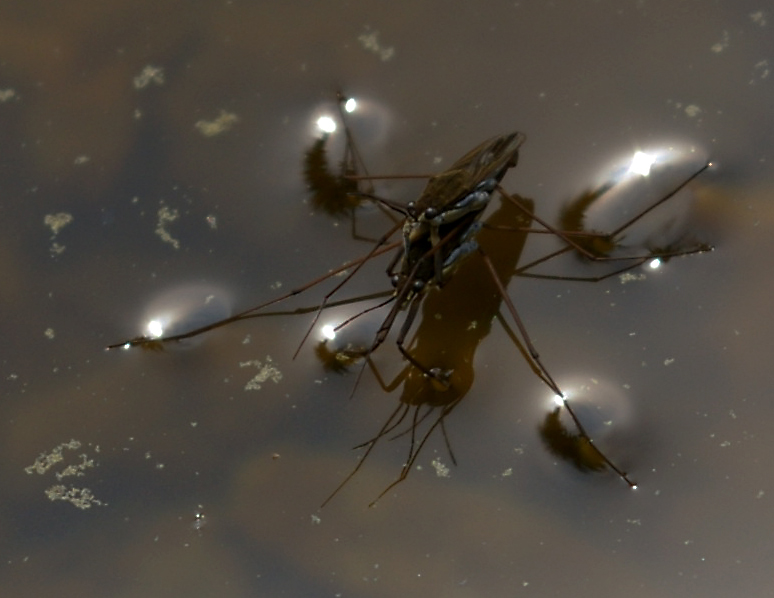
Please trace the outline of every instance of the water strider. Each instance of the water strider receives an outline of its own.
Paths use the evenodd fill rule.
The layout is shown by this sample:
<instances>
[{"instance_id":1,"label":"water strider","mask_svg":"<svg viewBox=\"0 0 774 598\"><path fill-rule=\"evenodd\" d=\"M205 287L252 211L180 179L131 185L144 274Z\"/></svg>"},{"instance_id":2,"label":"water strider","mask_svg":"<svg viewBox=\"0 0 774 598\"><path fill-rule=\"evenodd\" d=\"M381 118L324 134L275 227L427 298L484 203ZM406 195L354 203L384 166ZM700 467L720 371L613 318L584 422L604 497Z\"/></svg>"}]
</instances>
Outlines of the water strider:
<instances>
[{"instance_id":1,"label":"water strider","mask_svg":"<svg viewBox=\"0 0 774 598\"><path fill-rule=\"evenodd\" d=\"M299 294L339 274L346 273L315 308L291 312L317 312L302 344L325 308L361 299L332 300L366 262L385 253L393 252L387 271L393 289L384 300L339 324L337 331L364 314L383 307L388 311L369 346L344 352L363 361L355 386L373 354L385 342L400 313L406 313L397 333L396 345L408 364L400 376L386 390L405 384L400 403L376 436L362 445L367 450L357 466L326 500L325 504L355 475L378 440L394 432L414 408L407 431L411 438L409 454L399 476L377 499L405 478L432 432L440 427L454 460L444 428L444 418L462 401L472 381L472 356L503 302L518 332L510 335L533 370L554 393L575 424L578 433L568 433L558 420L559 408L548 416L541 430L555 454L587 464L586 469L610 468L633 489L637 485L596 447L537 352L505 287L514 275L557 278L530 270L564 253L573 252L593 262L616 262L620 266L598 277L560 277L564 279L597 281L623 272L655 258L666 258L709 250L705 244L652 248L644 254L620 256L615 253L625 232L640 219L670 199L711 165L706 162L667 194L607 233L584 229L581 217L575 226L553 227L534 213L531 203L502 189L501 182L507 172L516 165L525 136L518 131L495 137L476 146L443 172L430 177L418 200L405 204L376 197L371 189L355 191L352 182L372 178L353 174L358 171L354 142L347 127L347 148L341 174L328 181L328 191L339 185L345 195L368 199L399 216L399 221L377 240L367 254L285 294L222 320L179 334L158 337L142 336L111 345L107 349L137 347L156 349L241 320L265 315L265 308ZM517 268L520 251L515 240L510 265L503 265L498 254L489 252L487 239L496 234L513 234L536 233L554 235L563 247ZM483 309L476 318L481 330L467 338L462 319L476 310L469 305L459 314L447 317L440 328L432 325L437 310L453 295L466 295ZM581 213L610 188L610 183L580 197ZM312 165L323 172L324 140L307 153L307 174L311 152L318 152ZM500 196L501 208L485 221L481 217L495 195ZM438 412L423 435L416 437L419 425L437 408ZM416 334L409 336L421 306L426 308ZM342 207L353 214L358 204L350 198ZM433 350L425 350L441 337L448 339ZM470 293L470 288L488 289L483 295ZM456 354L439 347L461 347ZM480 282L474 283L462 279L475 275Z\"/></svg>"}]
</instances>

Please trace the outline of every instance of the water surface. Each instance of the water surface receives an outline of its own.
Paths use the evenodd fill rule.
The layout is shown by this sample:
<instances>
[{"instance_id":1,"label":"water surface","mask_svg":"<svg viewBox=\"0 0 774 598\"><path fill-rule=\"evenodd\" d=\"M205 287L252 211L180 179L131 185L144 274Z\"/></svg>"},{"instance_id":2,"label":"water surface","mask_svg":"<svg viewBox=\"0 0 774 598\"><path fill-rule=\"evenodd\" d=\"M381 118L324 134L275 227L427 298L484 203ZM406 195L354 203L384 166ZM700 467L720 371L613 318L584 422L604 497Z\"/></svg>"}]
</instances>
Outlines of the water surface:
<instances>
[{"instance_id":1,"label":"water surface","mask_svg":"<svg viewBox=\"0 0 774 598\"><path fill-rule=\"evenodd\" d=\"M745 2L491 2L453 9L442 3L212 4L151 3L5 7L0 20L0 126L3 133L0 255L4 350L2 358L3 596L114 596L396 596L628 595L637 597L763 595L770 586L773 481L766 460L771 451L770 353L771 168L771 6ZM537 429L550 407L551 392L530 370L497 320L475 351L473 386L444 424L459 465L453 468L441 434L430 439L409 478L369 510L368 505L398 474L407 453L406 437L379 445L356 477L322 511L318 506L358 461L351 447L373 436L396 406L401 390L386 394L367 370L351 400L354 377L325 370L310 343L293 359L309 317L270 318L237 324L179 350L104 352L103 346L144 332L149 307L187 293L220 309L243 309L305 282L368 250L368 244L349 237L349 224L312 211L301 173L317 116L333 110L337 87L362 101L351 123L371 172L438 172L485 138L516 130L527 134L519 165L505 180L506 187L533 201L537 215L557 223L561 206L605 177L614 163L645 147L687 146L717 165L693 184L676 213L694 237L717 247L710 253L675 259L625 285L617 276L596 284L512 278L508 288L546 365L563 388L589 387L587 413L613 420L600 445L640 483L634 493L612 473L583 474L546 451ZM380 263L351 283L352 294L390 288ZM375 355L378 368L390 380L404 366L391 340ZM410 201L417 186L383 182L378 191L400 201ZM594 268L575 259L554 265L562 274L589 275ZM546 252L545 240L527 239L522 261ZM363 215L366 228L384 230L380 214ZM321 297L314 293L296 305L312 305Z\"/></svg>"}]
</instances>

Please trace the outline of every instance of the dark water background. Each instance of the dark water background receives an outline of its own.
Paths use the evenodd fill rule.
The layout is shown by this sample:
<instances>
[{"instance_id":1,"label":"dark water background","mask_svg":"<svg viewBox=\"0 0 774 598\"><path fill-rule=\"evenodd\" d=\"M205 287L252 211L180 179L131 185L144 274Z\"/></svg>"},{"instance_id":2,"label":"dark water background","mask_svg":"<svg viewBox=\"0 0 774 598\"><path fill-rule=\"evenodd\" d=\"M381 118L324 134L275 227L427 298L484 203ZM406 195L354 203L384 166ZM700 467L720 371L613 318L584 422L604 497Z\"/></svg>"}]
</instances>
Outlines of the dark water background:
<instances>
[{"instance_id":1,"label":"dark water background","mask_svg":"<svg viewBox=\"0 0 774 598\"><path fill-rule=\"evenodd\" d=\"M774 450L771 355L772 151L774 56L772 2L562 1L550 2L476 2L463 9L440 2L208 2L6 2L0 9L0 246L2 326L0 440L0 593L4 596L590 596L761 596L771 591L774 479L768 458ZM310 319L303 317L261 319L218 331L187 350L103 352L105 345L143 332L149 306L160 301L179 315L189 297L212 295L235 311L302 283L368 250L349 236L348 223L312 213L300 169L318 115L332 111L337 87L362 100L351 123L371 172L435 172L487 137L518 129L528 136L518 168L505 178L506 187L534 200L536 212L554 223L563 204L604 177L610 165L642 147L680 145L717 163L693 185L684 226L716 251L675 260L627 285L615 277L597 284L513 279L508 287L550 371L564 388L590 387L591 408L614 421L600 443L641 485L635 493L612 474L584 475L546 452L536 429L549 408L550 392L530 371L497 321L476 351L474 386L445 423L459 465L441 478L432 462L452 465L440 435L429 442L410 477L370 510L367 505L398 473L407 451L406 438L380 445L351 483L321 512L317 507L358 461L351 447L373 436L395 407L399 393L385 394L368 371L350 401L354 376L324 371L310 344L291 359ZM94 493L90 509L48 499L44 491L60 484ZM80 444L42 474L25 472L38 456L74 439ZM377 291L388 285L378 265L352 284L352 293ZM391 341L375 357L388 379L403 366ZM416 187L385 182L379 192L405 202ZM556 265L558 271L588 274L592 268L572 259ZM521 259L542 254L551 243L530 239ZM231 128L209 137L205 125L221 117ZM385 228L376 214L363 216L365 227Z\"/></svg>"}]
</instances>

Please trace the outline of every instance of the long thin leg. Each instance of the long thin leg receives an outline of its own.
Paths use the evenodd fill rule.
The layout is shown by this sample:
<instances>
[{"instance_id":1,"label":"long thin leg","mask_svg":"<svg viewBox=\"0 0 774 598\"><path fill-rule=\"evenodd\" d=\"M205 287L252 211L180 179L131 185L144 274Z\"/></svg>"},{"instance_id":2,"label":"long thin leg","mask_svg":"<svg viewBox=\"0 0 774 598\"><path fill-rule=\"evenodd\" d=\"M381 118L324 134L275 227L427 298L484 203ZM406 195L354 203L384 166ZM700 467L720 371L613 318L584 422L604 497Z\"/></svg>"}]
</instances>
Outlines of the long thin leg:
<instances>
[{"instance_id":1,"label":"long thin leg","mask_svg":"<svg viewBox=\"0 0 774 598\"><path fill-rule=\"evenodd\" d=\"M611 469L633 489L637 489L637 484L629 478L625 472L617 467L594 443L592 438L588 434L579 419L576 415L565 397L561 397L563 405L567 410L574 422L578 430L582 436L587 441L594 451Z\"/></svg>"},{"instance_id":2,"label":"long thin leg","mask_svg":"<svg viewBox=\"0 0 774 598\"><path fill-rule=\"evenodd\" d=\"M349 262L301 286L296 288L281 296L267 301L229 317L184 333L158 338L142 336L106 346L107 350L131 346L137 346L173 342L191 338L234 322L252 317L257 312L265 308L293 297L325 281L342 272L354 267L359 267L368 260L393 250L400 246L402 240L371 251L365 256ZM317 310L325 309L324 305Z\"/></svg>"},{"instance_id":3,"label":"long thin leg","mask_svg":"<svg viewBox=\"0 0 774 598\"><path fill-rule=\"evenodd\" d=\"M438 372L423 365L415 358L411 354L404 346L405 339L416 318L421 302L422 297L418 295L412 299L407 313L396 341L397 346L402 355L413 365L421 371L427 376L444 384L448 384Z\"/></svg>"},{"instance_id":4,"label":"long thin leg","mask_svg":"<svg viewBox=\"0 0 774 598\"><path fill-rule=\"evenodd\" d=\"M546 229L547 232L563 240L569 246L566 250L574 249L591 260L593 255L579 244L573 240L571 236L556 228L530 210L515 198L506 192L502 187L498 186L498 190L503 197L514 205L526 216L537 222Z\"/></svg>"},{"instance_id":5,"label":"long thin leg","mask_svg":"<svg viewBox=\"0 0 774 598\"><path fill-rule=\"evenodd\" d=\"M358 190L357 195L362 198L372 198L375 191L371 181L380 178L370 176L357 144L348 123L348 117L344 107L348 99L341 91L336 91L337 107L344 130L345 138L345 150L342 165L341 179L355 182ZM357 206L353 205L350 210L351 222L351 236L356 239L366 239L357 233L356 226L357 215L356 210ZM391 220L397 222L395 215L382 203L376 201L377 208ZM361 191L360 184L361 180L366 184L366 188Z\"/></svg>"},{"instance_id":6,"label":"long thin leg","mask_svg":"<svg viewBox=\"0 0 774 598\"><path fill-rule=\"evenodd\" d=\"M384 392L388 394L392 392L397 388L405 381L410 369L410 366L406 366L397 374L393 380L388 383L384 380L374 362L367 356L365 359L380 387Z\"/></svg>"},{"instance_id":7,"label":"long thin leg","mask_svg":"<svg viewBox=\"0 0 774 598\"><path fill-rule=\"evenodd\" d=\"M409 310L398 338L398 347L405 358L419 369L426 375L442 384L448 384L443 373L430 369L418 362L403 346L405 338L413 322L422 299L425 287L421 290L415 290L414 283L417 279L417 273L424 260L430 258L455 236L459 231L459 226L455 228L417 260L413 267L395 294L393 306L378 330L371 346L365 353L366 358L379 348L387 337L399 312L404 306L407 299L412 291L416 294L410 299ZM365 362L357 375L350 397L352 397L359 384L366 366Z\"/></svg>"},{"instance_id":8,"label":"long thin leg","mask_svg":"<svg viewBox=\"0 0 774 598\"><path fill-rule=\"evenodd\" d=\"M442 419L440 423L441 431L442 429L442 434L446 448L453 465L457 467L457 460L453 451L451 445L445 426L445 421Z\"/></svg>"},{"instance_id":9,"label":"long thin leg","mask_svg":"<svg viewBox=\"0 0 774 598\"><path fill-rule=\"evenodd\" d=\"M375 442L390 433L402 424L408 411L408 409L401 413L399 418L386 428L382 429L376 436L368 440L353 447L353 449L358 449L363 448ZM409 430L396 435L387 440L391 440L410 431L410 427ZM404 405L410 408L410 404L402 403Z\"/></svg>"},{"instance_id":10,"label":"long thin leg","mask_svg":"<svg viewBox=\"0 0 774 598\"><path fill-rule=\"evenodd\" d=\"M543 219L532 213L515 198L500 188L498 189L504 198L510 201L521 211L543 226L547 232L554 235L564 241L569 246L553 254L546 256L527 266L524 269L544 262L562 253L574 249L582 255L592 261L604 261L643 260L661 257L669 257L708 250L706 246L700 246L683 252L657 252L647 256L612 256L600 255L589 251L574 239L592 236L593 237L613 239L646 215L673 197L683 189L692 181L712 166L712 162L707 162L667 194L628 220L611 232L602 234L579 231L565 231L555 228Z\"/></svg>"},{"instance_id":11,"label":"long thin leg","mask_svg":"<svg viewBox=\"0 0 774 598\"><path fill-rule=\"evenodd\" d=\"M407 478L419 455L435 429L439 426L443 426L443 421L448 414L453 410L463 397L459 397L449 404L443 407L439 415L423 436L420 442L416 444L412 441L408 458L401 470L399 477L384 489L368 506L373 507L384 495Z\"/></svg>"},{"instance_id":12,"label":"long thin leg","mask_svg":"<svg viewBox=\"0 0 774 598\"><path fill-rule=\"evenodd\" d=\"M379 309L394 301L394 294L390 292L390 296L384 301L378 304L365 309L348 318L334 327L333 331L337 332L362 316ZM330 303L329 305L325 307L330 307Z\"/></svg>"},{"instance_id":13,"label":"long thin leg","mask_svg":"<svg viewBox=\"0 0 774 598\"><path fill-rule=\"evenodd\" d=\"M316 312L320 308L320 304L315 305L285 310L263 311L246 315L240 318L244 320L249 319L267 317L302 315ZM387 297L391 298L393 294L393 290L386 290L329 302L324 308L327 309L360 303L375 299L379 299Z\"/></svg>"},{"instance_id":14,"label":"long thin leg","mask_svg":"<svg viewBox=\"0 0 774 598\"><path fill-rule=\"evenodd\" d=\"M702 167L697 170L690 176L668 194L620 226L609 234L610 236L614 237L618 235L624 230L628 228L637 221L656 208L670 199L689 184L693 180L705 171L712 166L712 162L706 162Z\"/></svg>"},{"instance_id":15,"label":"long thin leg","mask_svg":"<svg viewBox=\"0 0 774 598\"><path fill-rule=\"evenodd\" d=\"M348 118L345 111L344 106L348 99L341 91L336 91L337 107L342 124L343 122L346 140L345 145L345 154L343 163L349 172L345 174L345 177L351 180L356 180L351 174L360 172L364 174L358 176L358 181L362 175L362 180L368 182L368 192L373 193L373 187L370 183L369 173L347 122Z\"/></svg>"},{"instance_id":16,"label":"long thin leg","mask_svg":"<svg viewBox=\"0 0 774 598\"><path fill-rule=\"evenodd\" d=\"M403 419L410 408L410 405L399 404L382 427L379 432L374 438L360 446L368 445L368 447L358 463L349 474L323 502L321 508L325 507L338 493L358 472L373 449L376 445L377 441L395 426L391 425L394 419L398 416L398 425Z\"/></svg>"},{"instance_id":17,"label":"long thin leg","mask_svg":"<svg viewBox=\"0 0 774 598\"><path fill-rule=\"evenodd\" d=\"M552 280L560 280L582 282L598 282L619 275L635 268L653 259L666 259L672 257L687 255L708 251L712 248L705 246L701 246L687 250L681 250L670 253L659 253L655 255L628 259L634 259L635 261L622 267L598 276L577 276L555 275L525 272L537 264L532 263L520 268L516 271L516 275L528 278Z\"/></svg>"},{"instance_id":18,"label":"long thin leg","mask_svg":"<svg viewBox=\"0 0 774 598\"><path fill-rule=\"evenodd\" d=\"M620 469L603 453L598 449L569 404L565 396L540 360L539 356L519 315L491 261L484 251L480 249L479 250L498 290L521 334L522 339L532 358L539 368L543 378L561 400L576 425L578 430L601 459L633 489L637 487L635 483L628 478L625 472Z\"/></svg>"},{"instance_id":19,"label":"long thin leg","mask_svg":"<svg viewBox=\"0 0 774 598\"><path fill-rule=\"evenodd\" d=\"M394 297L395 302L378 330L370 347L364 354L366 360L358 372L350 396L351 400L359 384L367 364L367 358L378 349L387 337L392 326L410 290L409 284L404 284L402 288L398 290Z\"/></svg>"},{"instance_id":20,"label":"long thin leg","mask_svg":"<svg viewBox=\"0 0 774 598\"><path fill-rule=\"evenodd\" d=\"M296 358L301 349L320 317L327 304L329 299L345 285L359 270L367 261L376 255L379 248L386 243L393 234L401 227L401 222L394 226L376 242L373 249L360 261L354 267L334 288L325 295L319 309L315 315L293 356L294 360Z\"/></svg>"},{"instance_id":21,"label":"long thin leg","mask_svg":"<svg viewBox=\"0 0 774 598\"><path fill-rule=\"evenodd\" d=\"M418 417L412 425L404 430L399 432L392 436L387 440L393 441L404 436L412 433L416 427L420 425L431 415L435 408L430 405L423 415Z\"/></svg>"},{"instance_id":22,"label":"long thin leg","mask_svg":"<svg viewBox=\"0 0 774 598\"><path fill-rule=\"evenodd\" d=\"M564 397L564 393L559 388L546 368L542 363L539 355L517 311L491 261L484 251L479 248L479 252L483 259L499 292L520 332L525 345L531 357L538 366L542 374L543 379L554 392L560 397Z\"/></svg>"}]
</instances>

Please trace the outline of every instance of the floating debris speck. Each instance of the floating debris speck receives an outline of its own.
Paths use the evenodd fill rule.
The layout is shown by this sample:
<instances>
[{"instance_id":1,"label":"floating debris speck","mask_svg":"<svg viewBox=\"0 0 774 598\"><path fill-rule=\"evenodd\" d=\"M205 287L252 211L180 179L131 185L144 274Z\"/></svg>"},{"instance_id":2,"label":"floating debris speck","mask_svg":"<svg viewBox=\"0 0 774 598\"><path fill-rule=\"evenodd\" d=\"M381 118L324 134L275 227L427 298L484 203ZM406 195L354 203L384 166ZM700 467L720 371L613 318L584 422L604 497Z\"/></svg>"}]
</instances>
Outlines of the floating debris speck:
<instances>
[{"instance_id":1,"label":"floating debris speck","mask_svg":"<svg viewBox=\"0 0 774 598\"><path fill-rule=\"evenodd\" d=\"M46 496L52 501L63 500L69 502L78 508L85 510L94 506L103 506L107 504L95 498L92 492L87 488L78 488L72 487L68 488L63 485L55 485L45 490Z\"/></svg>"},{"instance_id":2,"label":"floating debris speck","mask_svg":"<svg viewBox=\"0 0 774 598\"><path fill-rule=\"evenodd\" d=\"M70 224L73 220L73 216L69 213L62 212L54 214L47 214L44 218L44 225L48 227L52 233L50 239L52 242L50 249L51 255L59 255L65 250L65 246L55 242L55 240L61 229Z\"/></svg>"},{"instance_id":3,"label":"floating debris speck","mask_svg":"<svg viewBox=\"0 0 774 598\"><path fill-rule=\"evenodd\" d=\"M438 477L450 477L450 471L449 467L444 464L438 459L434 459L431 463L435 470Z\"/></svg>"},{"instance_id":4,"label":"floating debris speck","mask_svg":"<svg viewBox=\"0 0 774 598\"><path fill-rule=\"evenodd\" d=\"M701 108L694 104L686 106L684 110L686 115L691 118L694 118L698 116L703 112Z\"/></svg>"},{"instance_id":5,"label":"floating debris speck","mask_svg":"<svg viewBox=\"0 0 774 598\"><path fill-rule=\"evenodd\" d=\"M106 504L95 498L90 489L72 486L68 487L62 484L55 484L44 490L45 494L51 501L63 500L69 502L78 508L85 509L95 506L102 506ZM82 445L80 441L72 439L68 442L59 444L47 453L41 453L32 465L24 468L25 473L43 475L57 464L65 460L64 451L69 450L74 451L80 449ZM81 453L79 462L67 465L59 471L54 473L58 482L67 477L84 477L87 470L95 467L94 460L84 453ZM93 451L99 452L98 445Z\"/></svg>"},{"instance_id":6,"label":"floating debris speck","mask_svg":"<svg viewBox=\"0 0 774 598\"><path fill-rule=\"evenodd\" d=\"M173 222L179 218L179 211L176 209L172 209L166 206L162 206L158 211L158 215L157 226L155 230L156 235L163 241L172 245L175 249L179 249L180 241L172 237L166 227L167 224Z\"/></svg>"},{"instance_id":7,"label":"floating debris speck","mask_svg":"<svg viewBox=\"0 0 774 598\"><path fill-rule=\"evenodd\" d=\"M282 380L283 376L282 372L274 365L271 357L267 355L265 364L258 360L253 360L245 362L240 362L240 367L254 367L259 370L258 374L248 381L245 386L245 390L260 390L262 386L265 382L270 380L276 384Z\"/></svg>"},{"instance_id":8,"label":"floating debris speck","mask_svg":"<svg viewBox=\"0 0 774 598\"><path fill-rule=\"evenodd\" d=\"M753 67L753 76L749 82L753 86L757 80L760 80L768 78L770 71L768 60L764 59L756 63Z\"/></svg>"},{"instance_id":9,"label":"floating debris speck","mask_svg":"<svg viewBox=\"0 0 774 598\"><path fill-rule=\"evenodd\" d=\"M63 453L64 449L76 450L81 447L81 443L73 439L67 443L63 443L57 446L48 453L41 453L32 465L25 468L25 472L29 474L36 473L43 474L54 465L64 460Z\"/></svg>"},{"instance_id":10,"label":"floating debris speck","mask_svg":"<svg viewBox=\"0 0 774 598\"><path fill-rule=\"evenodd\" d=\"M212 121L198 120L194 126L198 129L200 133L206 137L214 136L225 132L231 129L239 120L238 115L221 110L217 118Z\"/></svg>"},{"instance_id":11,"label":"floating debris speck","mask_svg":"<svg viewBox=\"0 0 774 598\"><path fill-rule=\"evenodd\" d=\"M379 41L379 31L367 31L359 36L358 35L358 40L365 49L377 54L382 61L388 61L394 56L395 50L393 46L388 47L382 46Z\"/></svg>"},{"instance_id":12,"label":"floating debris speck","mask_svg":"<svg viewBox=\"0 0 774 598\"><path fill-rule=\"evenodd\" d=\"M157 85L163 85L165 81L163 68L150 65L146 65L138 76L134 77L133 84L135 89L142 89L146 87L151 83L155 83Z\"/></svg>"},{"instance_id":13,"label":"floating debris speck","mask_svg":"<svg viewBox=\"0 0 774 598\"><path fill-rule=\"evenodd\" d=\"M203 505L199 505L196 511L194 514L193 521L191 524L192 529L199 532L207 525L208 521L207 517L203 510Z\"/></svg>"},{"instance_id":14,"label":"floating debris speck","mask_svg":"<svg viewBox=\"0 0 774 598\"><path fill-rule=\"evenodd\" d=\"M639 273L635 274L635 273L628 272L619 275L619 280L621 284L626 284L632 282L645 280L648 277L643 273Z\"/></svg>"},{"instance_id":15,"label":"floating debris speck","mask_svg":"<svg viewBox=\"0 0 774 598\"><path fill-rule=\"evenodd\" d=\"M55 473L55 476L60 482L63 478L72 476L81 477L85 475L84 471L94 467L94 461L85 454L80 454L81 462L76 464L72 464L65 467L62 471Z\"/></svg>"},{"instance_id":16,"label":"floating debris speck","mask_svg":"<svg viewBox=\"0 0 774 598\"><path fill-rule=\"evenodd\" d=\"M762 11L755 11L749 15L752 22L762 27L767 26L767 21L766 14Z\"/></svg>"},{"instance_id":17,"label":"floating debris speck","mask_svg":"<svg viewBox=\"0 0 774 598\"><path fill-rule=\"evenodd\" d=\"M721 39L717 42L711 46L711 51L715 53L720 53L724 51L729 45L729 35L728 31L724 30L721 35Z\"/></svg>"},{"instance_id":18,"label":"floating debris speck","mask_svg":"<svg viewBox=\"0 0 774 598\"><path fill-rule=\"evenodd\" d=\"M10 100L14 98L18 98L15 90L11 88L7 89L0 89L0 104Z\"/></svg>"},{"instance_id":19,"label":"floating debris speck","mask_svg":"<svg viewBox=\"0 0 774 598\"><path fill-rule=\"evenodd\" d=\"M70 213L60 212L62 213L49 214L44 217L44 224L51 229L54 236L58 234L60 230L69 224L73 221L73 217Z\"/></svg>"}]
</instances>

